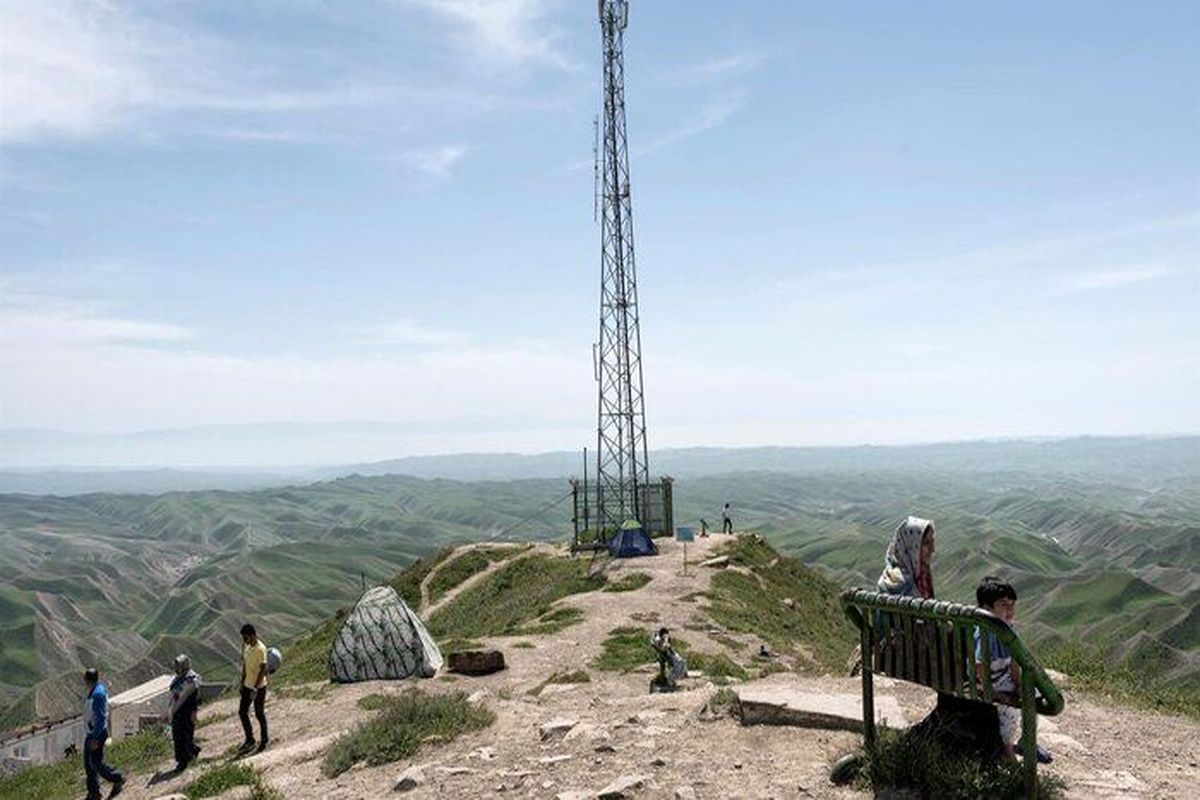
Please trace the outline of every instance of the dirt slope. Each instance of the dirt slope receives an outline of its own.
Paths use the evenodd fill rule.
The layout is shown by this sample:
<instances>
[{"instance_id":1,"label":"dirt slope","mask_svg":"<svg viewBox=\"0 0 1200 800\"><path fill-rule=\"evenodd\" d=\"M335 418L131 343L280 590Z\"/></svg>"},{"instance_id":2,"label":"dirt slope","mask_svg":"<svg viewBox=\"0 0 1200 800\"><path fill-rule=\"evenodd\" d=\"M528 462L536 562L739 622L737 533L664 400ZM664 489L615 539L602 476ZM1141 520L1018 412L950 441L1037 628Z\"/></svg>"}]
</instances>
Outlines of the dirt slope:
<instances>
[{"instance_id":1,"label":"dirt slope","mask_svg":"<svg viewBox=\"0 0 1200 800\"><path fill-rule=\"evenodd\" d=\"M294 691L269 700L273 749L247 760L263 769L267 782L291 798L371 798L391 796L396 779L409 767L422 766L422 783L405 797L552 797L574 791L595 793L623 775L644 778L634 797L675 797L676 787L691 787L698 798L856 798L870 795L830 785L827 772L832 760L857 746L859 737L852 733L775 727L742 727L729 718L704 723L697 714L715 688L702 678L685 682L684 690L671 695L647 695L648 673L614 674L590 667L610 629L627 624L649 629L662 625L678 630L697 651L729 652L730 639L715 640L700 623L700 607L683 597L707 588L713 571L694 566L683 576L680 546L665 541L662 556L616 563L610 579L625 571L647 572L653 579L639 591L620 593L591 592L559 601L585 610L585 621L554 635L498 639L487 642L503 650L510 668L483 678L440 677L418 683L424 690L475 692L497 715L495 726L439 747L427 747L413 760L376 768L359 767L331 781L320 774L321 757L336 734L370 715L355 704L365 694L400 691L411 683L368 683L343 687L314 686L306 700ZM1068 779L1071 798L1179 798L1200 796L1200 726L1189 721L1106 707L1069 693L1065 715L1042 723L1045 741L1058 758L1048 770ZM206 759L241 741L233 700L206 707L205 716L219 719L201 730ZM790 672L771 675L761 681L821 692L856 693L858 680L836 677L806 677ZM912 720L932 707L932 692L881 680L876 691L894 695ZM200 771L183 776L131 784L126 797L157 798L179 790ZM548 687L537 697L527 694L554 671L587 669L591 683ZM578 723L563 737L542 741L538 728L556 719ZM689 546L689 557L703 560L724 538L716 536ZM732 637L740 644L734 659L746 664L758 643L746 637Z\"/></svg>"}]
</instances>

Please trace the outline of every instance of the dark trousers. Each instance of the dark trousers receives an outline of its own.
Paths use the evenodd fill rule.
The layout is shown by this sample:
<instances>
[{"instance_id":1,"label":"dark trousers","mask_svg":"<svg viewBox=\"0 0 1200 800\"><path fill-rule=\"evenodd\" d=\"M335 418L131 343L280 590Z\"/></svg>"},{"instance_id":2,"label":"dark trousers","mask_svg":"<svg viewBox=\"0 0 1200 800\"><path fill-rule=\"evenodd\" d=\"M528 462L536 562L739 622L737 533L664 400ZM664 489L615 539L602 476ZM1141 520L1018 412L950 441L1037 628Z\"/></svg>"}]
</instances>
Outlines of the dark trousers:
<instances>
[{"instance_id":1,"label":"dark trousers","mask_svg":"<svg viewBox=\"0 0 1200 800\"><path fill-rule=\"evenodd\" d=\"M99 779L101 778L113 784L122 783L124 779L119 771L104 763L104 758L105 739L99 738L95 739L85 739L83 755L87 789L89 798L100 796L100 788ZM94 745L96 749L92 749Z\"/></svg>"},{"instance_id":2,"label":"dark trousers","mask_svg":"<svg viewBox=\"0 0 1200 800\"><path fill-rule=\"evenodd\" d=\"M186 708L181 710L172 717L171 724L176 764L182 767L193 761L198 754L200 749L195 746L195 728L194 709Z\"/></svg>"},{"instance_id":3,"label":"dark trousers","mask_svg":"<svg viewBox=\"0 0 1200 800\"><path fill-rule=\"evenodd\" d=\"M733 527L732 523L731 518L727 517L723 519L723 533L729 534L733 534Z\"/></svg>"},{"instance_id":4,"label":"dark trousers","mask_svg":"<svg viewBox=\"0 0 1200 800\"><path fill-rule=\"evenodd\" d=\"M257 690L248 688L243 685L241 689L241 695L239 709L239 716L244 732L246 742L254 742L253 730L250 721L249 710L252 703L259 726L262 742L266 742L268 738L268 726L264 708L267 690L265 686Z\"/></svg>"}]
</instances>

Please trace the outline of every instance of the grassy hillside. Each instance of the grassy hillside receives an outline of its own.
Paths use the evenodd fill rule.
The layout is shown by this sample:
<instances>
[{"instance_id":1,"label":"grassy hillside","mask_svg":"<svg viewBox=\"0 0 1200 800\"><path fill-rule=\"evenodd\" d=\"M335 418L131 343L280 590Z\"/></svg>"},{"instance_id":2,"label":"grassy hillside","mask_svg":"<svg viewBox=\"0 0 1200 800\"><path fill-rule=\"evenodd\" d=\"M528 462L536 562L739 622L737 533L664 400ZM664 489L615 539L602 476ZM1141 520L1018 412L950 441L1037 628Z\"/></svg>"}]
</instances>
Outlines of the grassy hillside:
<instances>
[{"instance_id":1,"label":"grassy hillside","mask_svg":"<svg viewBox=\"0 0 1200 800\"><path fill-rule=\"evenodd\" d=\"M291 640L357 597L363 584L388 580L403 566L452 544L475 540L521 523L564 491L559 482L537 481L470 484L389 476L373 478L351 477L309 486L239 492L217 491L177 493L155 496L99 494L64 497L0 496L0 680L9 709L1 719L8 724L62 713L56 692L46 690L61 678L71 680L86 665L98 665L121 685L139 675L161 671L179 650L195 654L216 680L226 679L238 647L237 629L247 620L254 621L268 642Z\"/></svg>"},{"instance_id":2,"label":"grassy hillside","mask_svg":"<svg viewBox=\"0 0 1200 800\"><path fill-rule=\"evenodd\" d=\"M96 494L67 497L0 495L0 703L10 707L4 720L55 714L55 679L72 679L84 665L97 664L120 682L167 665L172 650L188 650L220 679L237 647L236 629L247 619L255 622L269 642L291 641L354 600L365 583L381 582L416 561L394 584L411 603L418 602L420 582L448 546L511 531L512 539L566 537L571 522L564 507L542 512L566 491L562 480L461 481L353 476L308 486L248 491L213 491L141 495ZM736 528L761 532L779 551L799 557L837 584L872 585L893 527L909 512L937 521L936 587L939 597L969 601L980 576L995 572L1011 578L1021 596L1018 624L1026 637L1053 647L1085 640L1112 666L1135 664L1140 673L1188 692L1200 682L1200 474L1191 451L1176 440L1140 440L1134 449L1112 443L1026 443L1020 447L886 449L865 462L884 464L865 471L848 462L822 472L732 472L676 482L676 524L719 523L721 504L732 501ZM525 594L515 578L507 586L486 580L492 598L469 592L442 610L489 631L487 604L518 596L535 610L550 601ZM458 562L430 588L437 597L499 556L485 551ZM804 462L804 451L767 452L785 464ZM699 451L708 468L721 451ZM927 457L901 469L901 455ZM493 575L511 579L517 561ZM985 470L989 453L1003 469ZM1025 453L1031 466L1020 470L1018 453Z\"/></svg>"}]
</instances>

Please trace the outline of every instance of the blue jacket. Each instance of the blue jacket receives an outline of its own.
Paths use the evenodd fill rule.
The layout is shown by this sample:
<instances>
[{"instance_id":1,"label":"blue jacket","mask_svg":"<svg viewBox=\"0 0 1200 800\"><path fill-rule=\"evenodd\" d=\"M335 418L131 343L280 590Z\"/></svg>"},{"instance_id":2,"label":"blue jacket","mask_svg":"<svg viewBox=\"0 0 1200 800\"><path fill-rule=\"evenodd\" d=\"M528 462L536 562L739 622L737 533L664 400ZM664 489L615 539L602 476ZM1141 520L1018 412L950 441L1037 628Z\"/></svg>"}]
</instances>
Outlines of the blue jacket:
<instances>
[{"instance_id":1,"label":"blue jacket","mask_svg":"<svg viewBox=\"0 0 1200 800\"><path fill-rule=\"evenodd\" d=\"M108 737L108 727L109 707L107 690L104 684L98 682L89 693L85 702L83 716L84 720L85 738L105 741Z\"/></svg>"}]
</instances>

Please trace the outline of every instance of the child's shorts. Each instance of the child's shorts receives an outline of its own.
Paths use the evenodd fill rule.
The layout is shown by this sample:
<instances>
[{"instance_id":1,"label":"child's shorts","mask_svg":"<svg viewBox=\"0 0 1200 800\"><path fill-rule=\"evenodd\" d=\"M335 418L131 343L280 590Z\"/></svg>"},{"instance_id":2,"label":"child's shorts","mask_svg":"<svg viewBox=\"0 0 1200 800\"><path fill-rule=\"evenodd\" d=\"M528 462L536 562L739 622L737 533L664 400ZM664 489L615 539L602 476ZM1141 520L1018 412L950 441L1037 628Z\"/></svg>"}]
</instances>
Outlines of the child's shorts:
<instances>
[{"instance_id":1,"label":"child's shorts","mask_svg":"<svg viewBox=\"0 0 1200 800\"><path fill-rule=\"evenodd\" d=\"M1005 705L999 704L996 706L999 717L1000 736L1004 744L1011 746L1016 744L1020 737L1022 725L1022 713L1020 709Z\"/></svg>"}]
</instances>

